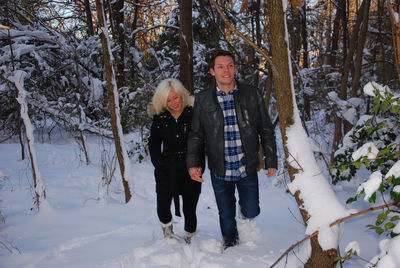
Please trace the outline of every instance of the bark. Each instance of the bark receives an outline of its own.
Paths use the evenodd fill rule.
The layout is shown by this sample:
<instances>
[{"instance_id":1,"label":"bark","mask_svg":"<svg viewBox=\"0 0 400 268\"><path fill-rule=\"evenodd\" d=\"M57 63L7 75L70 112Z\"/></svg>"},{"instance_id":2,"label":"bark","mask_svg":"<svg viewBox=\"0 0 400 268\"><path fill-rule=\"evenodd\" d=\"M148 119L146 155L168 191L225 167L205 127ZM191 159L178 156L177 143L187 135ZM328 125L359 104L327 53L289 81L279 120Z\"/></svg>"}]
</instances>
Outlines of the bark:
<instances>
[{"instance_id":1,"label":"bark","mask_svg":"<svg viewBox=\"0 0 400 268\"><path fill-rule=\"evenodd\" d=\"M180 72L179 77L181 81L185 87L189 92L194 93L193 70L193 47L192 24L192 0L179 0L180 14Z\"/></svg>"},{"instance_id":2,"label":"bark","mask_svg":"<svg viewBox=\"0 0 400 268\"><path fill-rule=\"evenodd\" d=\"M388 8L389 8L392 26L392 33L394 46L395 54L395 59L398 75L399 81L400 79L400 24L396 18L397 16L398 18L398 12L397 15L394 9L394 3L390 2L389 4L388 2Z\"/></svg>"},{"instance_id":3,"label":"bark","mask_svg":"<svg viewBox=\"0 0 400 268\"><path fill-rule=\"evenodd\" d=\"M325 65L330 64L331 56L332 58L332 46L331 48L332 42L332 36L333 38L332 29L332 13L333 15L332 8L333 5L332 5L331 1L327 1L326 4L326 39L327 49L323 60L323 64Z\"/></svg>"},{"instance_id":4,"label":"bark","mask_svg":"<svg viewBox=\"0 0 400 268\"><path fill-rule=\"evenodd\" d=\"M362 22L361 31L359 36L360 39L357 46L357 50L355 63L355 67L354 76L352 80L352 90L350 96L352 98L357 97L357 92L359 88L361 75L362 63L363 54L367 33L369 17L369 12L371 1L372 0L365 0L366 4L365 8L362 11Z\"/></svg>"},{"instance_id":5,"label":"bark","mask_svg":"<svg viewBox=\"0 0 400 268\"><path fill-rule=\"evenodd\" d=\"M261 11L261 0L257 0L256 3L255 13L256 17L256 41L258 46L261 47L262 43L261 28L260 9Z\"/></svg>"},{"instance_id":6,"label":"bark","mask_svg":"<svg viewBox=\"0 0 400 268\"><path fill-rule=\"evenodd\" d=\"M336 266L335 263L335 259L338 255L338 254L337 250L333 249L328 250L324 251L319 244L318 239L317 237L312 237L310 240L312 250L311 255L311 256L304 266L306 268L326 268L330 267L334 268Z\"/></svg>"},{"instance_id":7,"label":"bark","mask_svg":"<svg viewBox=\"0 0 400 268\"><path fill-rule=\"evenodd\" d=\"M124 0L115 0L111 2L112 19L114 27L114 33L113 31L114 39L117 44L117 48L115 53L116 75L117 87L119 89L125 85L124 72L125 66L124 62L125 60L124 56L125 52L125 38L123 26L124 22L124 15L123 11L124 5Z\"/></svg>"},{"instance_id":8,"label":"bark","mask_svg":"<svg viewBox=\"0 0 400 268\"><path fill-rule=\"evenodd\" d=\"M305 1L303 1L301 16L301 26L300 28L301 32L302 50L303 62L302 66L303 68L307 68L309 67L308 54L308 49L307 30L307 25L306 6Z\"/></svg>"},{"instance_id":9,"label":"bark","mask_svg":"<svg viewBox=\"0 0 400 268\"><path fill-rule=\"evenodd\" d=\"M135 0L133 4L134 4L134 12L131 31L133 32L137 29L138 17L139 9L138 0ZM134 33L132 33L130 38L129 43L132 48L135 48L136 46L136 34ZM130 71L130 79L132 79L134 78L136 74L136 70L135 66L131 66ZM131 61L134 62L134 60Z\"/></svg>"},{"instance_id":10,"label":"bark","mask_svg":"<svg viewBox=\"0 0 400 268\"><path fill-rule=\"evenodd\" d=\"M261 4L261 0L258 0L254 2L256 3L251 3L250 6L250 10L251 14L255 14L251 16L252 24L252 30L254 38L254 42L256 43L258 47L261 47L262 40L261 31L261 21L260 16ZM256 57L256 51L253 49L251 49L251 55L249 55L249 63L256 69L259 67L260 63L260 57ZM254 86L259 87L259 83L260 77L259 72L254 72L253 78L253 82Z\"/></svg>"},{"instance_id":11,"label":"bark","mask_svg":"<svg viewBox=\"0 0 400 268\"><path fill-rule=\"evenodd\" d=\"M300 31L302 43L302 68L308 68L309 66L308 55L308 51L307 30L306 9L306 5L304 1L302 2L301 23ZM310 99L309 95L304 92L303 95L303 100L304 104L303 111L303 118L305 121L310 119L311 113L311 108ZM330 20L329 23L330 25Z\"/></svg>"},{"instance_id":12,"label":"bark","mask_svg":"<svg viewBox=\"0 0 400 268\"><path fill-rule=\"evenodd\" d=\"M102 0L96 0L96 5L97 13L99 24L101 31L100 35L103 49L104 57L105 70L107 82L108 90L108 95L111 119L112 130L115 142L116 152L120 168L122 181L124 189L125 197L125 202L128 203L132 196L128 182L129 166L126 166L125 163L129 163L127 158L127 154L124 150L122 142L123 141L122 132L122 126L120 125L119 114L119 105L118 92L112 62L112 55L110 49L110 45L108 41L108 32L105 24L104 13L104 9L102 4Z\"/></svg>"},{"instance_id":13,"label":"bark","mask_svg":"<svg viewBox=\"0 0 400 268\"><path fill-rule=\"evenodd\" d=\"M339 52L338 53L339 34L341 26L345 24L343 15L346 13L341 10L345 10L346 4L345 5L345 0L339 0L338 2L338 6L336 14L333 25L333 29L331 43L331 48L329 53L330 55L330 64L333 68L336 64L337 56Z\"/></svg>"},{"instance_id":14,"label":"bark","mask_svg":"<svg viewBox=\"0 0 400 268\"><path fill-rule=\"evenodd\" d=\"M89 0L83 0L83 3L85 8L86 18L87 32L88 36L93 36L94 34L94 30L92 16L90 4Z\"/></svg>"},{"instance_id":15,"label":"bark","mask_svg":"<svg viewBox=\"0 0 400 268\"><path fill-rule=\"evenodd\" d=\"M375 62L377 66L377 70L376 71L379 82L382 82L383 86L388 84L388 80L386 79L387 75L387 71L385 67L386 58L385 51L385 42L380 42L373 48L372 53L373 57L371 62ZM384 38L386 31L385 23L386 5L384 1L379 1L376 3L377 9L377 27L376 25L377 31L377 35L376 39L381 40Z\"/></svg>"}]
</instances>

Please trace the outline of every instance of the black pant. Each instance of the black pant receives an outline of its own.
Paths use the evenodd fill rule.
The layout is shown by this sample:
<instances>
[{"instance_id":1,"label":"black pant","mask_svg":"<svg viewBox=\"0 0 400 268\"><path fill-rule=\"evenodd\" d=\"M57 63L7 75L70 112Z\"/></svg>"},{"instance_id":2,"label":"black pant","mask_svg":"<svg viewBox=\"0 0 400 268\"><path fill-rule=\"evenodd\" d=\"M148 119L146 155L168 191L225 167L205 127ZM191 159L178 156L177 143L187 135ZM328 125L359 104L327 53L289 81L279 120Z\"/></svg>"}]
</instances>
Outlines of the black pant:
<instances>
[{"instance_id":1,"label":"black pant","mask_svg":"<svg viewBox=\"0 0 400 268\"><path fill-rule=\"evenodd\" d=\"M191 233L196 232L197 224L196 209L199 197L199 193L191 192L182 194L183 207L184 221L185 219L184 226L184 230ZM164 224L169 223L172 219L171 208L171 204L173 197L170 192L158 191L157 194L157 213L160 221Z\"/></svg>"}]
</instances>

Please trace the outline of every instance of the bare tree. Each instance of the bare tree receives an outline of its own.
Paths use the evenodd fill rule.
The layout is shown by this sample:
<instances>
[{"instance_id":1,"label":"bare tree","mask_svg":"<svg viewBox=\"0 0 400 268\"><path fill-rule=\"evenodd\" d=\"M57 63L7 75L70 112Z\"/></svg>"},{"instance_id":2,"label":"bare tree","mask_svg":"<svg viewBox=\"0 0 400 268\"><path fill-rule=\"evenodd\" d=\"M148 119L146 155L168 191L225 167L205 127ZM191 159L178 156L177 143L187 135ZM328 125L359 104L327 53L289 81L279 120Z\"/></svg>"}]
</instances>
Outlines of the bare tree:
<instances>
[{"instance_id":1,"label":"bare tree","mask_svg":"<svg viewBox=\"0 0 400 268\"><path fill-rule=\"evenodd\" d=\"M116 79L118 90L125 85L125 78L124 74L125 66L125 37L123 25L124 25L124 0L116 0L111 2L111 17L113 28L113 35L115 40L117 44L116 50L114 54L115 55L116 73Z\"/></svg>"},{"instance_id":2,"label":"bare tree","mask_svg":"<svg viewBox=\"0 0 400 268\"><path fill-rule=\"evenodd\" d=\"M360 9L359 16L357 16L356 24L353 28L349 51L346 55L345 62L343 68L341 83L339 94L340 99L346 100L348 96L347 97L348 80L352 66L353 58L357 48L357 44L360 38L360 27L363 21L363 16L365 9L369 9L371 0L366 0L368 1L363 1ZM332 147L331 158L331 164L334 160L334 154L338 147L340 141L343 136L343 132L344 132L351 127L346 125L343 131L343 124L345 124L342 118L336 115L335 118L335 127ZM368 17L364 19L366 19L366 24L368 24ZM366 12L367 17L369 12ZM363 24L367 27L367 25Z\"/></svg>"},{"instance_id":3,"label":"bare tree","mask_svg":"<svg viewBox=\"0 0 400 268\"><path fill-rule=\"evenodd\" d=\"M392 25L392 30L393 40L395 52L395 58L397 67L398 77L400 80L400 24L398 20L399 14L399 10L395 10L395 2L394 0L390 0L389 2L388 0L388 8L389 8ZM398 2L396 5L397 5L398 8Z\"/></svg>"},{"instance_id":4,"label":"bare tree","mask_svg":"<svg viewBox=\"0 0 400 268\"><path fill-rule=\"evenodd\" d=\"M45 189L38 166L36 152L34 144L33 126L29 117L28 112L28 106L26 100L26 96L27 94L24 88L24 79L27 74L23 71L15 71L13 76L8 77L8 80L14 83L15 87L17 88L18 94L17 100L20 106L20 114L25 128L28 145L28 149L31 163L32 174L33 178L33 183L35 195L34 200L34 205L39 211L40 205L46 198Z\"/></svg>"},{"instance_id":5,"label":"bare tree","mask_svg":"<svg viewBox=\"0 0 400 268\"><path fill-rule=\"evenodd\" d=\"M364 10L360 10L362 18L361 17L362 23L359 36L359 41L357 42L356 53L355 65L355 69L352 81L352 89L350 94L350 98L357 97L357 92L359 88L360 82L362 65L363 53L367 37L367 33L369 17L369 12L371 1L372 0L362 1L366 3Z\"/></svg>"},{"instance_id":6,"label":"bare tree","mask_svg":"<svg viewBox=\"0 0 400 268\"><path fill-rule=\"evenodd\" d=\"M192 0L179 0L180 14L180 72L179 77L186 89L193 93L194 92L193 71L193 46L192 23Z\"/></svg>"},{"instance_id":7,"label":"bare tree","mask_svg":"<svg viewBox=\"0 0 400 268\"><path fill-rule=\"evenodd\" d=\"M90 2L89 0L83 0L83 3L86 15L87 35L92 36L94 35L94 30L92 16Z\"/></svg>"},{"instance_id":8,"label":"bare tree","mask_svg":"<svg viewBox=\"0 0 400 268\"><path fill-rule=\"evenodd\" d=\"M286 160L290 159L290 152L288 145L287 129L293 125L296 116L294 107L295 103L295 97L292 93L292 80L290 68L290 63L285 35L285 16L283 10L282 0L270 0L271 8L271 51L273 59L273 63L278 71L274 72L274 82L276 89L278 111L280 122L280 127L282 135ZM334 267L334 259L338 254L336 249L331 249L324 251L320 245L317 237L313 237L311 240L312 251L311 256L304 267ZM310 217L308 211L303 208L304 201L300 197L300 192L295 192L295 198L300 210L304 223L307 223ZM295 180L295 175L299 172L288 161L287 166L291 181ZM292 102L294 105L287 105Z\"/></svg>"},{"instance_id":9,"label":"bare tree","mask_svg":"<svg viewBox=\"0 0 400 268\"><path fill-rule=\"evenodd\" d=\"M100 34L103 50L105 69L108 88L108 95L111 118L112 130L115 142L116 151L119 164L125 195L125 202L128 203L132 196L128 181L130 178L130 170L129 159L123 143L123 136L120 118L119 99L118 92L113 65L113 58L108 37L108 30L106 26L104 13L104 9L102 4L102 0L96 0L97 15L100 28L101 29Z\"/></svg>"}]
</instances>

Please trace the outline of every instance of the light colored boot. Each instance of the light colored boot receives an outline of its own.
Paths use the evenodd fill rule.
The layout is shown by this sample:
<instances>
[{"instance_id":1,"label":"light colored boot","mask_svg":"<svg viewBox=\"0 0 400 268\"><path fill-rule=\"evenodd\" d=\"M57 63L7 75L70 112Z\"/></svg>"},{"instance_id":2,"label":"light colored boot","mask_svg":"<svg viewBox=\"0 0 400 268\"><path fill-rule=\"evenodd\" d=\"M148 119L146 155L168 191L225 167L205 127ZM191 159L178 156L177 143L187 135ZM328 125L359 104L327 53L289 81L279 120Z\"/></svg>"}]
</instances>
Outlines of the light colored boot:
<instances>
[{"instance_id":1,"label":"light colored boot","mask_svg":"<svg viewBox=\"0 0 400 268\"><path fill-rule=\"evenodd\" d=\"M187 244L190 244L193 236L195 235L195 232L191 233L189 232L185 232L185 234L184 239Z\"/></svg>"},{"instance_id":2,"label":"light colored boot","mask_svg":"<svg viewBox=\"0 0 400 268\"><path fill-rule=\"evenodd\" d=\"M174 233L173 230L173 228L172 221L166 224L163 224L162 222L162 227L164 238L172 238Z\"/></svg>"}]
</instances>

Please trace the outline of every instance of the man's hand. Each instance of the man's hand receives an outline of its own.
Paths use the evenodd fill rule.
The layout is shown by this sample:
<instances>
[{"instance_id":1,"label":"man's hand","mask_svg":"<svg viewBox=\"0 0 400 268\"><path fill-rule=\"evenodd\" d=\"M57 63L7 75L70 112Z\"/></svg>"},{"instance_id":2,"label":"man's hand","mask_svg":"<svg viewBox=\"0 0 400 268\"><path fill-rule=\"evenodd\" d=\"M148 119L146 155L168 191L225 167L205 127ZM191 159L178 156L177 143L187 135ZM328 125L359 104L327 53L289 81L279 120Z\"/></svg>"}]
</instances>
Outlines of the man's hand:
<instances>
[{"instance_id":1,"label":"man's hand","mask_svg":"<svg viewBox=\"0 0 400 268\"><path fill-rule=\"evenodd\" d=\"M202 172L201 167L191 167L193 168L189 168L189 174L192 180L194 180L200 182L204 182L204 181L201 177Z\"/></svg>"},{"instance_id":2,"label":"man's hand","mask_svg":"<svg viewBox=\"0 0 400 268\"><path fill-rule=\"evenodd\" d=\"M275 168L268 168L267 171L267 175L268 177L272 177L275 176L277 169Z\"/></svg>"}]
</instances>

